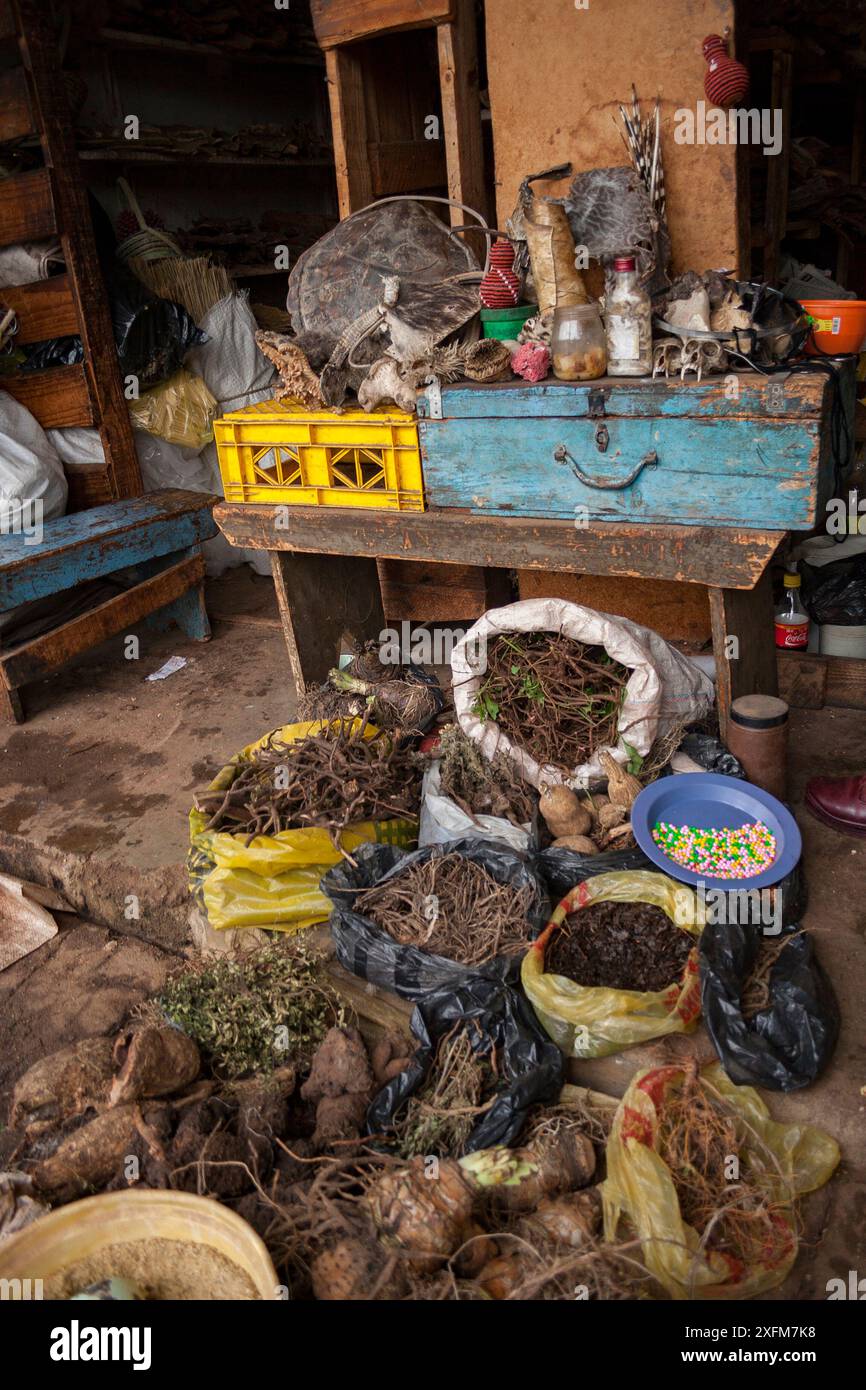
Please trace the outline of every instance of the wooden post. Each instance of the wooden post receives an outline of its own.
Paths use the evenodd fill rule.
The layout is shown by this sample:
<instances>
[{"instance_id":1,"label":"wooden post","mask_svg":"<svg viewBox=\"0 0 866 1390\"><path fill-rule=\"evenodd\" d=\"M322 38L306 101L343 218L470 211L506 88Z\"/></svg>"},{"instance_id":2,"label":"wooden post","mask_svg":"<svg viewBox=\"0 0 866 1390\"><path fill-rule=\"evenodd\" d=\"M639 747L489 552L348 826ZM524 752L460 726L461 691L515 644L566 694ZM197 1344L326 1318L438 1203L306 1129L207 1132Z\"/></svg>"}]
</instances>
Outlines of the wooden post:
<instances>
[{"instance_id":1,"label":"wooden post","mask_svg":"<svg viewBox=\"0 0 866 1390\"><path fill-rule=\"evenodd\" d=\"M378 637L385 625L375 561L359 557L336 557L311 553L271 551L271 562L279 610L289 654L289 660L296 691L300 695L307 687L325 682L330 669L336 665L341 640L346 633L359 642Z\"/></svg>"},{"instance_id":2,"label":"wooden post","mask_svg":"<svg viewBox=\"0 0 866 1390\"><path fill-rule=\"evenodd\" d=\"M22 57L30 79L30 99L51 182L59 234L78 316L78 330L84 349L84 370L114 495L119 499L141 495L143 488L126 401L121 384L112 322L96 251L87 196L80 173L78 152L55 47L43 17L45 8L40 0L12 0Z\"/></svg>"},{"instance_id":3,"label":"wooden post","mask_svg":"<svg viewBox=\"0 0 866 1390\"><path fill-rule=\"evenodd\" d=\"M340 219L344 219L373 201L373 179L368 148L368 137L362 59L351 47L337 47L326 51L327 78L331 113Z\"/></svg>"},{"instance_id":4,"label":"wooden post","mask_svg":"<svg viewBox=\"0 0 866 1390\"><path fill-rule=\"evenodd\" d=\"M441 95L448 182L448 196L485 213L486 204L474 8L471 0L457 0L456 20L438 25L437 33ZM468 219L459 209L451 208L451 225L465 224Z\"/></svg>"},{"instance_id":5,"label":"wooden post","mask_svg":"<svg viewBox=\"0 0 866 1390\"><path fill-rule=\"evenodd\" d=\"M775 695L778 690L777 660L774 639L773 609L771 575L768 566L753 590L710 588L709 593L716 675L718 710L721 732L724 739L731 702L742 695L757 693Z\"/></svg>"}]
</instances>

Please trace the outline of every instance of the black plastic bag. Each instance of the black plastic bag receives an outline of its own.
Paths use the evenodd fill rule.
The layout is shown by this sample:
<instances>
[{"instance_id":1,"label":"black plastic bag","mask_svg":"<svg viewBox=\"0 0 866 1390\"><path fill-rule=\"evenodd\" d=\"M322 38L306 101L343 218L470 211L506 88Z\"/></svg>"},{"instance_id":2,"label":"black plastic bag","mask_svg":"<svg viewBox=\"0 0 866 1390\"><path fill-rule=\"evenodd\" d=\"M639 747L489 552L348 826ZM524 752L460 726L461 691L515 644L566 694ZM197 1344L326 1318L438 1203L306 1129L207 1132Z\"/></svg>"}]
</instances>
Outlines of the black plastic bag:
<instances>
[{"instance_id":1,"label":"black plastic bag","mask_svg":"<svg viewBox=\"0 0 866 1390\"><path fill-rule=\"evenodd\" d=\"M808 572L808 583L805 587L804 603L811 618L820 625L866 626L866 552L818 567L804 566L804 578Z\"/></svg>"},{"instance_id":2,"label":"black plastic bag","mask_svg":"<svg viewBox=\"0 0 866 1390\"><path fill-rule=\"evenodd\" d=\"M511 885L517 890L529 885L535 896L529 917L528 941L538 936L549 918L551 905L548 891L531 855L522 853L501 842L461 839L408 852L392 846L367 844L352 852L358 868L346 862L336 865L322 878L320 888L335 905L330 921L338 962L353 974L415 1003L442 988L453 991L481 979L498 985L519 979L520 955L498 957L483 965L470 967L416 947L400 945L374 923L353 910L354 894L429 859L454 852L484 867L498 882Z\"/></svg>"},{"instance_id":3,"label":"black plastic bag","mask_svg":"<svg viewBox=\"0 0 866 1390\"><path fill-rule=\"evenodd\" d=\"M786 1092L807 1086L821 1074L832 1056L838 1038L840 1019L838 1004L832 986L816 958L811 937L807 933L794 938L784 947L769 976L770 1005L747 1021L741 1012L740 995L758 953L763 935L753 926L721 921L708 924L701 936L699 948L703 1018L725 1071L735 1084L748 1084Z\"/></svg>"},{"instance_id":4,"label":"black plastic bag","mask_svg":"<svg viewBox=\"0 0 866 1390\"><path fill-rule=\"evenodd\" d=\"M537 854L537 864L547 886L554 907L578 884L603 873L643 870L653 872L660 872L639 847L602 852L595 855L583 855L571 850L557 849L551 847Z\"/></svg>"},{"instance_id":5,"label":"black plastic bag","mask_svg":"<svg viewBox=\"0 0 866 1390\"><path fill-rule=\"evenodd\" d=\"M684 754L689 757L705 771L747 780L743 766L720 739L712 735L697 732L685 733L676 751ZM674 775L669 764L662 771L661 776Z\"/></svg>"},{"instance_id":6,"label":"black plastic bag","mask_svg":"<svg viewBox=\"0 0 866 1390\"><path fill-rule=\"evenodd\" d=\"M492 979L477 976L453 989L445 989L427 996L413 1011L410 1027L420 1045L407 1069L392 1079L374 1099L367 1112L368 1131L373 1134L388 1131L404 1102L421 1087L432 1063L440 1039L458 1025L470 1025L469 1036L475 1053L483 1056L496 1048L504 1082L492 1105L474 1127L466 1143L464 1153L518 1141L530 1106L557 1101L563 1084L565 1060L558 1047L546 1036L524 996Z\"/></svg>"},{"instance_id":7,"label":"black plastic bag","mask_svg":"<svg viewBox=\"0 0 866 1390\"><path fill-rule=\"evenodd\" d=\"M121 377L137 377L139 393L174 375L190 348L206 341L206 337L182 305L155 295L129 271L119 265L112 269L108 278L108 291ZM65 336L25 348L26 358L21 369L36 370L77 363L84 359L80 336Z\"/></svg>"}]
</instances>

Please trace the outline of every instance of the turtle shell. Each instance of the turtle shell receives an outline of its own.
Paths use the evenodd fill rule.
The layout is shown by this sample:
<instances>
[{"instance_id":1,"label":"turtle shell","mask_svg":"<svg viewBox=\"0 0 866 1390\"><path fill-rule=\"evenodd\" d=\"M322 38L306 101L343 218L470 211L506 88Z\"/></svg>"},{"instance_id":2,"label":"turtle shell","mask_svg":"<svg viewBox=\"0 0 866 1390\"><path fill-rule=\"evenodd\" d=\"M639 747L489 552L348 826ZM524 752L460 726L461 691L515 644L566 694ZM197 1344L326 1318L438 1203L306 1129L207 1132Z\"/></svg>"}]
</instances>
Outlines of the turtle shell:
<instances>
[{"instance_id":1,"label":"turtle shell","mask_svg":"<svg viewBox=\"0 0 866 1390\"><path fill-rule=\"evenodd\" d=\"M479 310L477 286L460 283L455 277L480 269L470 248L450 233L450 229L421 202L411 199L373 204L342 221L301 255L290 274L286 305L296 334L315 329L335 342L358 318L382 302L385 277L398 276L401 285L395 312L407 325L427 334L436 343L465 325Z\"/></svg>"}]
</instances>

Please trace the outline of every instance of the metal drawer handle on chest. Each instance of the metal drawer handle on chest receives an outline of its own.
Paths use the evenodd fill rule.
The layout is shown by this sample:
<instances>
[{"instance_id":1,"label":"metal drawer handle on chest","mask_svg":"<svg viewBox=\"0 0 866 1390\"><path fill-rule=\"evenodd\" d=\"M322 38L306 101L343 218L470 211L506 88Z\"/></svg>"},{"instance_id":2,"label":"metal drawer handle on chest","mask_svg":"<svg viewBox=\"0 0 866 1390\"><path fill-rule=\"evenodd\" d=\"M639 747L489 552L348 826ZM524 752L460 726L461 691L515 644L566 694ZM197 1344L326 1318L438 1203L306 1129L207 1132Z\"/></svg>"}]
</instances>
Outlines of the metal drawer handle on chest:
<instances>
[{"instance_id":1,"label":"metal drawer handle on chest","mask_svg":"<svg viewBox=\"0 0 866 1390\"><path fill-rule=\"evenodd\" d=\"M632 484L646 467L655 467L658 463L658 457L655 450L648 452L628 475L621 479L609 479L593 478L584 472L563 443L554 450L553 457L558 464L568 463L576 477L587 486L598 489L619 490L626 488ZM603 448L598 444L600 451L604 452L607 446L606 441Z\"/></svg>"}]
</instances>

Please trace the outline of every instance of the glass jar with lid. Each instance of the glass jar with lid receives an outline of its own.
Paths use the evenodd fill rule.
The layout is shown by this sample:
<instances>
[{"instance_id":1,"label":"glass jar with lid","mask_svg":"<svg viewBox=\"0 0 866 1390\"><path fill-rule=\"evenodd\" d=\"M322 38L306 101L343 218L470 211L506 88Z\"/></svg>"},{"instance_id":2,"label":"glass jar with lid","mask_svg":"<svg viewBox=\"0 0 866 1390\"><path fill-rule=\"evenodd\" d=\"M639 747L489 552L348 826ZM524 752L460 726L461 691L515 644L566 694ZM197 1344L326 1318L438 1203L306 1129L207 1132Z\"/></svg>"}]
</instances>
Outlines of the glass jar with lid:
<instances>
[{"instance_id":1,"label":"glass jar with lid","mask_svg":"<svg viewBox=\"0 0 866 1390\"><path fill-rule=\"evenodd\" d=\"M597 306L593 303L559 306L555 309L551 340L551 355L554 374L557 378L567 381L584 381L604 376L606 370L607 358L604 327Z\"/></svg>"}]
</instances>

